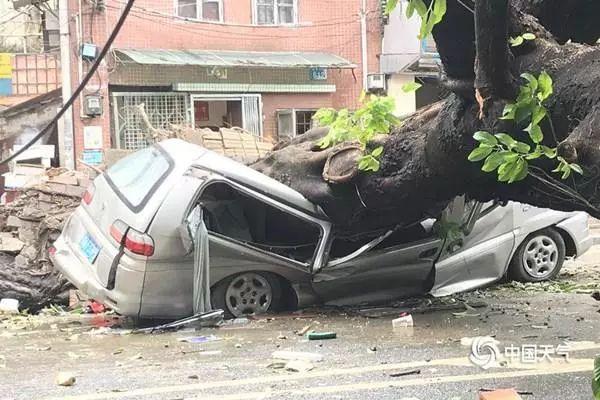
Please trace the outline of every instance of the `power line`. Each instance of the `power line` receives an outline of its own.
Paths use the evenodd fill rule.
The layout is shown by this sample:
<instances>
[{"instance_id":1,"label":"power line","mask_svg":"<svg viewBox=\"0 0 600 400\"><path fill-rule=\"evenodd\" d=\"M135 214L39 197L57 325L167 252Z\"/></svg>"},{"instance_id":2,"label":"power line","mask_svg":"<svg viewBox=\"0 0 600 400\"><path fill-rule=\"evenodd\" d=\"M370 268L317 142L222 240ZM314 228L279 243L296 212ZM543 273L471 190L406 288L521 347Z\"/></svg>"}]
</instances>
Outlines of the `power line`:
<instances>
[{"instance_id":1,"label":"power line","mask_svg":"<svg viewBox=\"0 0 600 400\"><path fill-rule=\"evenodd\" d=\"M98 68L101 62L108 52L112 44L116 38L126 19L133 5L135 0L129 0L123 11L115 27L94 63L72 95L55 116L35 137L15 153L0 162L1 166L11 161L24 152L42 137L50 131L50 130L72 105L78 96L79 96Z\"/></svg>"}]
</instances>

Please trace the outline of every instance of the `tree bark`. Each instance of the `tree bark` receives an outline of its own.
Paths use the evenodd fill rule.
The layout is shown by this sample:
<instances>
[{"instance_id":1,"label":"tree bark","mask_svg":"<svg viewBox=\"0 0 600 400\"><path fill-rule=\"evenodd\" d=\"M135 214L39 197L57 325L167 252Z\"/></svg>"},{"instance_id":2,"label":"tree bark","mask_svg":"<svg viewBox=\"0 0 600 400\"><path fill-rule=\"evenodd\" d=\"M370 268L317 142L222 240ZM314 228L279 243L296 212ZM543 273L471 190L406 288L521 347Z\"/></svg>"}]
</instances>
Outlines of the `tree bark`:
<instances>
[{"instance_id":1,"label":"tree bark","mask_svg":"<svg viewBox=\"0 0 600 400\"><path fill-rule=\"evenodd\" d=\"M597 123L600 101L600 69L597 64L600 54L599 48L580 43L560 44L551 32L556 26L544 27L519 0L476 0L473 13L457 1L448 1L448 11L443 21L434 27L433 32L444 67L444 84L454 92L440 103L418 112L387 136L381 136L367 146L369 150L383 144L384 150L377 173L360 173L348 183L327 183L322 177L325 162L333 151L353 143L340 144L333 149L319 150L313 143L327 132L325 128L319 128L293 140L254 165L256 169L291 186L322 207L343 234L374 231L399 224L408 224L427 216L435 216L453 196L465 194L483 201L494 199L518 201L559 210L582 210L600 218L600 197L598 189L600 176L600 130ZM537 160L531 163L531 172L525 180L511 184L498 183L494 173L485 173L480 170L481 164L467 161L467 155L477 144L471 135L478 130L487 129L494 133L508 132L521 141L528 141L527 134L517 127L498 119L506 102L514 98L515 86L512 79L527 71L537 76L542 71L547 71L554 80L554 93L546 104L551 117L543 122L544 144L554 146L559 143L559 152L573 162L579 162L585 173L561 182L551 171L556 165L556 160ZM515 48L508 48L508 37L531 31L538 38ZM558 7L557 2L540 0L537 12ZM340 171L347 171L354 160L348 159L332 164ZM486 103L484 116L475 99L476 90L480 91ZM577 29L565 27L562 32L577 32ZM325 171L329 175L335 175L336 171ZM596 6L586 2L592 11Z\"/></svg>"}]
</instances>

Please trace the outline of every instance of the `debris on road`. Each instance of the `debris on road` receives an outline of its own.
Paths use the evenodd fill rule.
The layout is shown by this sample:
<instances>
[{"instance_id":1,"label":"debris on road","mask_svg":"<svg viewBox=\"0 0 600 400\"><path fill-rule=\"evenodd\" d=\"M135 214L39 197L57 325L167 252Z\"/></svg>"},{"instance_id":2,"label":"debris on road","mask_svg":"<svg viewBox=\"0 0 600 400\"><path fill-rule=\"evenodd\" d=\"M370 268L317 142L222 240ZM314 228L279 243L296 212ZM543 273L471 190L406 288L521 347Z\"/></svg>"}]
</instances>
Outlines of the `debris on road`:
<instances>
[{"instance_id":1,"label":"debris on road","mask_svg":"<svg viewBox=\"0 0 600 400\"><path fill-rule=\"evenodd\" d=\"M488 391L483 391L485 390L479 392L479 400L522 400L522 398L515 389L499 389L498 390Z\"/></svg>"},{"instance_id":2,"label":"debris on road","mask_svg":"<svg viewBox=\"0 0 600 400\"><path fill-rule=\"evenodd\" d=\"M178 320L164 324L152 327L137 329L131 332L134 333L160 333L170 331L175 331L189 325L200 327L217 326L223 321L223 310L214 310L204 313L200 313Z\"/></svg>"},{"instance_id":3,"label":"debris on road","mask_svg":"<svg viewBox=\"0 0 600 400\"><path fill-rule=\"evenodd\" d=\"M14 314L18 314L19 312L19 301L16 299L8 298L4 298L0 300L0 313Z\"/></svg>"},{"instance_id":4,"label":"debris on road","mask_svg":"<svg viewBox=\"0 0 600 400\"><path fill-rule=\"evenodd\" d=\"M197 344L207 343L220 340L221 339L214 335L210 335L206 336L194 336L178 338L178 341L183 342Z\"/></svg>"},{"instance_id":5,"label":"debris on road","mask_svg":"<svg viewBox=\"0 0 600 400\"><path fill-rule=\"evenodd\" d=\"M285 368L287 371L296 372L301 372L299 373L307 372L315 368L313 364L311 362L303 360L291 360L285 364Z\"/></svg>"},{"instance_id":6,"label":"debris on road","mask_svg":"<svg viewBox=\"0 0 600 400\"><path fill-rule=\"evenodd\" d=\"M323 355L316 353L305 352L283 351L276 351L272 353L272 359L287 360L298 360L314 362L319 362L323 361Z\"/></svg>"},{"instance_id":7,"label":"debris on road","mask_svg":"<svg viewBox=\"0 0 600 400\"><path fill-rule=\"evenodd\" d=\"M412 327L414 326L414 322L412 317L413 316L407 313L401 313L399 318L397 318L392 321L392 325L394 329Z\"/></svg>"},{"instance_id":8,"label":"debris on road","mask_svg":"<svg viewBox=\"0 0 600 400\"><path fill-rule=\"evenodd\" d=\"M297 335L300 336L304 336L312 327L312 325L310 324L305 326L296 332Z\"/></svg>"},{"instance_id":9,"label":"debris on road","mask_svg":"<svg viewBox=\"0 0 600 400\"><path fill-rule=\"evenodd\" d=\"M310 340L322 340L333 339L337 338L337 334L334 332L322 332L308 331L306 335L309 341Z\"/></svg>"},{"instance_id":10,"label":"debris on road","mask_svg":"<svg viewBox=\"0 0 600 400\"><path fill-rule=\"evenodd\" d=\"M419 369L415 369L411 370L403 371L391 373L388 374L389 377L399 377L411 375L417 375L421 374L421 370Z\"/></svg>"},{"instance_id":11,"label":"debris on road","mask_svg":"<svg viewBox=\"0 0 600 400\"><path fill-rule=\"evenodd\" d=\"M56 380L56 384L62 386L71 386L75 384L76 380L76 379L75 375L71 372L59 372L57 375Z\"/></svg>"}]
</instances>

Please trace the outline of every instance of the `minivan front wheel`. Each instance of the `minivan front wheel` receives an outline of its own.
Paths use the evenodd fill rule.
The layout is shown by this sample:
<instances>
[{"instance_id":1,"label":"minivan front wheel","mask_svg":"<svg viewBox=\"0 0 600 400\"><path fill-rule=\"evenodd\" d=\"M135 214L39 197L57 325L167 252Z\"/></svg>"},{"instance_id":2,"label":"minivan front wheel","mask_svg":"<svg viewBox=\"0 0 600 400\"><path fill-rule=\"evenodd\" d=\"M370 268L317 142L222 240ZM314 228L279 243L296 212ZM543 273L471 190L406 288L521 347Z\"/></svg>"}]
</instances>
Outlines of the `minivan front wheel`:
<instances>
[{"instance_id":1,"label":"minivan front wheel","mask_svg":"<svg viewBox=\"0 0 600 400\"><path fill-rule=\"evenodd\" d=\"M224 310L226 317L241 317L249 315L256 315L275 310L280 305L282 291L280 282L277 276L269 273L261 272L245 272L226 279L217 285L212 291L211 297L213 308L219 308Z\"/></svg>"},{"instance_id":2,"label":"minivan front wheel","mask_svg":"<svg viewBox=\"0 0 600 400\"><path fill-rule=\"evenodd\" d=\"M539 282L555 278L562 267L565 257L566 249L564 240L560 234L555 230L551 228L547 228L531 234L524 240L513 257L509 269L509 276L511 279L523 282Z\"/></svg>"}]
</instances>

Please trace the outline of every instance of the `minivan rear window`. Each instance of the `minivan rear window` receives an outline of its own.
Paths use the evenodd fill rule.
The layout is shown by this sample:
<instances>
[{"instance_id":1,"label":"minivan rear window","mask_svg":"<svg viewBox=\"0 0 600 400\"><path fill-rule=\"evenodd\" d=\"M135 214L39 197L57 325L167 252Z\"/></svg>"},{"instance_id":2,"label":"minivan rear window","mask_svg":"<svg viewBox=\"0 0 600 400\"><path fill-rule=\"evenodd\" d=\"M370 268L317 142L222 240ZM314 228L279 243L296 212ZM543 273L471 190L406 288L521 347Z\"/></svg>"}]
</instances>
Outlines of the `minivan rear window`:
<instances>
[{"instance_id":1,"label":"minivan rear window","mask_svg":"<svg viewBox=\"0 0 600 400\"><path fill-rule=\"evenodd\" d=\"M163 149L158 146L153 146L135 152L120 160L107 170L106 177L108 182L116 193L127 206L135 212L139 211L164 179L172 169L174 164L173 160Z\"/></svg>"}]
</instances>

